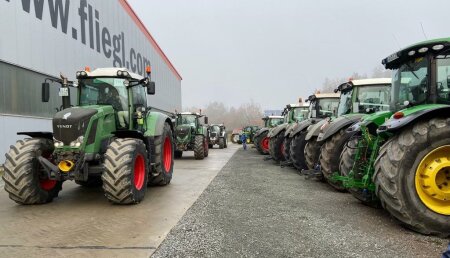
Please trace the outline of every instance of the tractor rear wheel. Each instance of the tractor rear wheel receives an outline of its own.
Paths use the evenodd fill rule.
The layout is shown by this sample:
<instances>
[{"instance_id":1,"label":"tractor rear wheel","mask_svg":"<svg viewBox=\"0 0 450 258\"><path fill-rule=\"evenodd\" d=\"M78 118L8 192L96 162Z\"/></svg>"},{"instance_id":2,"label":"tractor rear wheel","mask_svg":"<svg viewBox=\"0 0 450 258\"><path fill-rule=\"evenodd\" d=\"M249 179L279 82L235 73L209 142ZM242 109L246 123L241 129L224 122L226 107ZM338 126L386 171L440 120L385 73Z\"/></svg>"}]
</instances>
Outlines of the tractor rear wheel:
<instances>
[{"instance_id":1,"label":"tractor rear wheel","mask_svg":"<svg viewBox=\"0 0 450 258\"><path fill-rule=\"evenodd\" d=\"M268 131L266 131L255 137L254 141L255 140L254 144L259 153L264 155L269 154L269 138L267 137Z\"/></svg>"},{"instance_id":2,"label":"tractor rear wheel","mask_svg":"<svg viewBox=\"0 0 450 258\"><path fill-rule=\"evenodd\" d=\"M237 134L232 134L231 139L232 143L237 144L238 143L239 135Z\"/></svg>"},{"instance_id":3,"label":"tractor rear wheel","mask_svg":"<svg viewBox=\"0 0 450 258\"><path fill-rule=\"evenodd\" d=\"M81 186L88 188L93 188L102 186L102 181L101 176L89 176L87 181L75 180L75 183Z\"/></svg>"},{"instance_id":4,"label":"tractor rear wheel","mask_svg":"<svg viewBox=\"0 0 450 258\"><path fill-rule=\"evenodd\" d=\"M450 120L446 118L433 118L433 119L421 121L405 128L381 147L379 156L375 162L375 172L373 177L376 187L376 193L380 200L382 205L392 215L408 227L423 234L444 237L450 237Z\"/></svg>"},{"instance_id":5,"label":"tractor rear wheel","mask_svg":"<svg viewBox=\"0 0 450 258\"><path fill-rule=\"evenodd\" d=\"M359 169L363 170L366 165L367 160L370 154L366 154L365 157L361 157L361 161L355 161L355 156L357 151L358 143L358 139L351 139L345 146L341 153L339 166L339 170L342 176L348 176L352 169ZM380 207L380 204L378 198L376 198L375 193L371 191L358 188L348 188L347 190L357 199L367 206L378 208ZM353 177L358 180L361 180L364 175L359 173L359 171L353 171L354 174Z\"/></svg>"},{"instance_id":6,"label":"tractor rear wheel","mask_svg":"<svg viewBox=\"0 0 450 258\"><path fill-rule=\"evenodd\" d=\"M305 149L306 141L305 139L306 135L306 131L302 131L293 137L290 146L290 157L292 161L295 168L299 170L307 169L306 161L305 156Z\"/></svg>"},{"instance_id":7,"label":"tractor rear wheel","mask_svg":"<svg viewBox=\"0 0 450 258\"><path fill-rule=\"evenodd\" d=\"M174 156L176 157L175 147L174 149L173 134L170 125L167 123L165 123L162 134L161 136L156 137L155 142L155 165L154 169L155 173L150 173L150 177L147 184L152 185L163 186L169 184L173 176L173 172ZM182 150L179 157L181 158L182 154Z\"/></svg>"},{"instance_id":8,"label":"tractor rear wheel","mask_svg":"<svg viewBox=\"0 0 450 258\"><path fill-rule=\"evenodd\" d=\"M306 163L308 169L314 169L316 164L319 162L320 154L321 152L322 142L317 142L317 137L313 137L309 140L308 140L305 146L304 152Z\"/></svg>"},{"instance_id":9,"label":"tractor rear wheel","mask_svg":"<svg viewBox=\"0 0 450 258\"><path fill-rule=\"evenodd\" d=\"M284 145L283 150L283 155L286 161L291 161L290 154L290 147L292 139L292 138L288 136L284 138L283 147Z\"/></svg>"},{"instance_id":10,"label":"tractor rear wheel","mask_svg":"<svg viewBox=\"0 0 450 258\"><path fill-rule=\"evenodd\" d=\"M117 138L109 146L105 154L104 171L102 175L103 184L103 188L106 198L113 203L122 204L135 204L141 202L144 198L147 187L147 183L149 170L149 162L146 147L142 140L131 138Z\"/></svg>"},{"instance_id":11,"label":"tractor rear wheel","mask_svg":"<svg viewBox=\"0 0 450 258\"><path fill-rule=\"evenodd\" d=\"M204 159L206 150L205 142L204 137L203 135L195 135L194 144L194 155L195 159L200 160Z\"/></svg>"},{"instance_id":12,"label":"tractor rear wheel","mask_svg":"<svg viewBox=\"0 0 450 258\"><path fill-rule=\"evenodd\" d=\"M269 153L274 161L277 163L278 163L285 160L284 157L283 153L284 151L284 143L283 145L284 139L284 131L283 131L278 134L277 135L270 138L269 149Z\"/></svg>"},{"instance_id":13,"label":"tractor rear wheel","mask_svg":"<svg viewBox=\"0 0 450 258\"><path fill-rule=\"evenodd\" d=\"M174 153L174 157L177 158L181 158L183 154L183 151L175 150Z\"/></svg>"},{"instance_id":14,"label":"tractor rear wheel","mask_svg":"<svg viewBox=\"0 0 450 258\"><path fill-rule=\"evenodd\" d=\"M223 149L225 145L225 141L224 138L219 138L218 145L219 145L219 149Z\"/></svg>"},{"instance_id":15,"label":"tractor rear wheel","mask_svg":"<svg viewBox=\"0 0 450 258\"><path fill-rule=\"evenodd\" d=\"M341 129L325 141L321 149L321 153L319 161L320 163L322 172L327 182L337 190L343 192L347 189L343 186L342 181L333 181L332 179L333 173L337 172L340 176L339 167L340 155L351 135L346 132L347 127Z\"/></svg>"},{"instance_id":16,"label":"tractor rear wheel","mask_svg":"<svg viewBox=\"0 0 450 258\"><path fill-rule=\"evenodd\" d=\"M6 160L4 166L4 172L3 179L5 183L5 189L9 194L9 198L20 204L42 204L50 202L58 195L62 188L62 181L51 180L46 177L45 173L42 173L42 168L38 159L41 156L51 161L51 155L54 148L51 140L39 138L31 138L17 141L15 145L11 146L10 150L6 155Z\"/></svg>"},{"instance_id":17,"label":"tractor rear wheel","mask_svg":"<svg viewBox=\"0 0 450 258\"><path fill-rule=\"evenodd\" d=\"M226 135L224 138L224 148L227 148L228 144L228 140Z\"/></svg>"}]
</instances>

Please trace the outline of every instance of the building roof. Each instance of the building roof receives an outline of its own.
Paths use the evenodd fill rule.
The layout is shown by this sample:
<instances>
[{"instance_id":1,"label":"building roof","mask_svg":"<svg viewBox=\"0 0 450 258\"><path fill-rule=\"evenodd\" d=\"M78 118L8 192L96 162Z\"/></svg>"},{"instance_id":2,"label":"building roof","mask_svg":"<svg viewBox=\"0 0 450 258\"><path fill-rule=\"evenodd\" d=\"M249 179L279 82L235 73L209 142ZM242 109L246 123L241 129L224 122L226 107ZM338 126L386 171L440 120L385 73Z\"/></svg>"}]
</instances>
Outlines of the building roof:
<instances>
[{"instance_id":1,"label":"building roof","mask_svg":"<svg viewBox=\"0 0 450 258\"><path fill-rule=\"evenodd\" d=\"M128 0L118 0L121 5L124 9L129 15L136 24L137 26L141 31L147 38L157 52L168 66L169 68L178 79L178 80L182 80L182 78L180 74L173 65L153 37L140 19L132 8L127 1Z\"/></svg>"}]
</instances>

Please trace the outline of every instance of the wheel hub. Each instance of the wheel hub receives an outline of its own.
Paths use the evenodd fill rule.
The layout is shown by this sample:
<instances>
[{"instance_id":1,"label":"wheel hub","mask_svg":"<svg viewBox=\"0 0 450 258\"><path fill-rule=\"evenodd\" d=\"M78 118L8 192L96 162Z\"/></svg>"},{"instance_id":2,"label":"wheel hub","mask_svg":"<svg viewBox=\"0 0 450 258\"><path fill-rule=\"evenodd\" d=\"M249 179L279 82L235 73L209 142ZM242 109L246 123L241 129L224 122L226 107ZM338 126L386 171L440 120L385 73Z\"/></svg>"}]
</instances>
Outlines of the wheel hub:
<instances>
[{"instance_id":1,"label":"wheel hub","mask_svg":"<svg viewBox=\"0 0 450 258\"><path fill-rule=\"evenodd\" d=\"M263 138L262 143L262 148L267 151L269 148L269 139L270 138L267 137Z\"/></svg>"},{"instance_id":2,"label":"wheel hub","mask_svg":"<svg viewBox=\"0 0 450 258\"><path fill-rule=\"evenodd\" d=\"M435 212L445 215L450 215L450 145L446 145L435 149L425 156L420 163L417 169L415 178L416 190L420 199L424 204L426 206Z\"/></svg>"}]
</instances>

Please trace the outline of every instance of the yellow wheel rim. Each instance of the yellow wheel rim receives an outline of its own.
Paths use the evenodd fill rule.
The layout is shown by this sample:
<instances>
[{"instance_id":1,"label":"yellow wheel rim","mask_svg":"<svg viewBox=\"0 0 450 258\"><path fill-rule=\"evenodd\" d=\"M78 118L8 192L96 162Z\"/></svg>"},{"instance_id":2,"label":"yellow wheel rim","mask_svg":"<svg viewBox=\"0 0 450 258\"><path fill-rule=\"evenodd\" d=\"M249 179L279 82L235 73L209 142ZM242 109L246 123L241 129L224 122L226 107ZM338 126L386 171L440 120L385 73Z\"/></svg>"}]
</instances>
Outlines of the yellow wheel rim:
<instances>
[{"instance_id":1,"label":"yellow wheel rim","mask_svg":"<svg viewBox=\"0 0 450 258\"><path fill-rule=\"evenodd\" d=\"M426 155L421 161L416 171L415 180L416 191L423 204L434 212L445 215L450 215L450 145L446 145L435 149Z\"/></svg>"}]
</instances>

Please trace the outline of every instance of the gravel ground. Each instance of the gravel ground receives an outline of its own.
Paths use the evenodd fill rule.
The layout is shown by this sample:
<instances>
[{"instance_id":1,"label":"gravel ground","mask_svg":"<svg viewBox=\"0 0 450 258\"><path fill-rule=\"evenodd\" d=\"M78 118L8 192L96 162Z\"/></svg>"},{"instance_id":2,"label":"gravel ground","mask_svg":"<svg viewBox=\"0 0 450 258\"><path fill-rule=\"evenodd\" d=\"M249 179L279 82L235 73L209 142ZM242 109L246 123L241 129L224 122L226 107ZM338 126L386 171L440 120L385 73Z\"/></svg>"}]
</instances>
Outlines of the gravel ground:
<instances>
[{"instance_id":1,"label":"gravel ground","mask_svg":"<svg viewBox=\"0 0 450 258\"><path fill-rule=\"evenodd\" d=\"M307 180L292 169L275 166L272 161L265 161L254 149L248 151L238 150L222 170L169 234L153 255L153 257L368 257L440 257L449 240L419 235L403 228L383 210L370 208L362 205L349 194L336 192L326 184L312 180Z\"/></svg>"}]
</instances>

